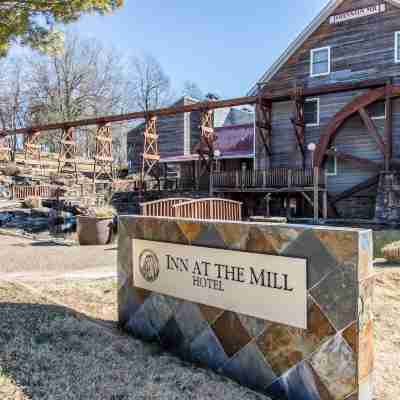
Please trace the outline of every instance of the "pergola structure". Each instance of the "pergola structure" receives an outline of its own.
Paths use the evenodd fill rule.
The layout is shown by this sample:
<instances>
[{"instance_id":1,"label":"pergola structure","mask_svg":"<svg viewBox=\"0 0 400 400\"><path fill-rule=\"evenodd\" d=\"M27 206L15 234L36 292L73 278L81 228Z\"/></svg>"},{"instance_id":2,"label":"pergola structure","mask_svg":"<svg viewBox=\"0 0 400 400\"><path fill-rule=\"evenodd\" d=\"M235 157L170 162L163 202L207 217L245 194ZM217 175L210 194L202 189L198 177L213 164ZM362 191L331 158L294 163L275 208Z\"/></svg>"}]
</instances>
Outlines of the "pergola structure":
<instances>
[{"instance_id":1,"label":"pergola structure","mask_svg":"<svg viewBox=\"0 0 400 400\"><path fill-rule=\"evenodd\" d=\"M330 210L334 210L335 203L377 183L379 172L398 165L400 161L392 159L392 129L391 106L392 98L400 96L400 86L392 85L390 81L379 79L354 82L330 84L318 87L308 88L296 87L286 93L277 95L268 92L268 86L260 85L258 95L227 100L207 101L181 106L158 109L145 112L135 112L126 114L64 122L24 128L11 132L6 131L0 132L0 138L14 133L28 135L26 157L30 157L34 149L39 150L31 146L42 132L61 129L63 133L60 147L59 162L59 172L68 170L76 173L76 145L73 128L85 126L97 126L95 165L93 173L95 180L104 175L113 180L112 163L112 139L111 124L125 122L137 119L145 119L144 145L142 157L142 179L153 173L160 159L159 144L159 134L157 130L157 118L182 113L201 112L199 157L203 164L202 172L210 170L214 156L214 147L215 137L213 112L217 109L245 105L256 105L256 126L257 136L262 144L268 162L273 154L272 143L272 103L282 101L293 101L293 116L291 120L293 127L293 132L304 168L306 155L305 142L304 103L306 97L310 97L333 93L340 93L348 91L365 90L365 92L357 97L344 107L325 127L315 153L314 166L322 169L327 157L333 153L338 158L365 167L377 169L377 176L340 194L330 197ZM377 162L332 150L331 145L342 124L354 114L358 114L364 123L368 133L374 140L378 149L382 152L384 159L383 165ZM381 137L366 110L368 105L383 99L385 99L387 112L385 123L385 135ZM0 154L8 154L9 149L4 146L0 148Z\"/></svg>"},{"instance_id":2,"label":"pergola structure","mask_svg":"<svg viewBox=\"0 0 400 400\"><path fill-rule=\"evenodd\" d=\"M85 126L97 126L95 159L93 175L94 182L101 177L112 180L114 177L112 153L112 123L128 122L137 119L146 119L146 128L144 134L144 142L142 170L142 180L153 173L160 159L157 128L157 118L182 113L197 111L201 112L201 144L199 152L202 160L206 163L204 168L208 168L213 157L215 137L213 123L213 110L221 108L255 104L258 99L254 96L217 101L208 101L177 107L172 107L154 110L147 112L135 112L126 114L49 124L18 129L14 131L0 131L0 138L4 138L11 134L25 134L25 160L29 159L34 156L40 159L40 148L36 145L41 133L54 130L62 130L58 160L58 172L78 174L77 159L77 144L75 139L74 128Z\"/></svg>"}]
</instances>

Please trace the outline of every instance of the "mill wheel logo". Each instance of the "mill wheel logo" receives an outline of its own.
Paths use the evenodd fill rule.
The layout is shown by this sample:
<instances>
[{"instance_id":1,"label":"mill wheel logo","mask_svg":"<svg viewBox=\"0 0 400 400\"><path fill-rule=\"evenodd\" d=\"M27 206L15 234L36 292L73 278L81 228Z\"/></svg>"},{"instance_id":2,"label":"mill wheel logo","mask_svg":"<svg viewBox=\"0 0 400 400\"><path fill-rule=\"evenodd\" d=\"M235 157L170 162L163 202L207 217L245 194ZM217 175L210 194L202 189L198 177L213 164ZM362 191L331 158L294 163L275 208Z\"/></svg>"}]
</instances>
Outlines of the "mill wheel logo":
<instances>
[{"instance_id":1,"label":"mill wheel logo","mask_svg":"<svg viewBox=\"0 0 400 400\"><path fill-rule=\"evenodd\" d=\"M159 261L157 255L153 251L146 249L140 254L139 259L139 269L143 277L147 282L152 283L158 279L160 271Z\"/></svg>"}]
</instances>

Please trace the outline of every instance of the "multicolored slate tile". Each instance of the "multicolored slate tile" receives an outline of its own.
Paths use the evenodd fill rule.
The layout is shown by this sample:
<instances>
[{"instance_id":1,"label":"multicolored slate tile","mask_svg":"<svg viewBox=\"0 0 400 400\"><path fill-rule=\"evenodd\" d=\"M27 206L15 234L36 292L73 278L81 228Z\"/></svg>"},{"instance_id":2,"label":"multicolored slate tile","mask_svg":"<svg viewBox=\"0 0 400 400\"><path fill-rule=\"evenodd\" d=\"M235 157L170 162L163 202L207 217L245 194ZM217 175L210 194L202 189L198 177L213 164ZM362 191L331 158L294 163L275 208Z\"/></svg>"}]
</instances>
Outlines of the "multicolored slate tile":
<instances>
[{"instance_id":1,"label":"multicolored slate tile","mask_svg":"<svg viewBox=\"0 0 400 400\"><path fill-rule=\"evenodd\" d=\"M216 370L251 388L258 390L276 400L369 400L372 392L373 352L373 322L372 305L374 281L370 276L372 235L368 231L333 228L316 228L301 226L245 223L201 222L163 218L137 217L122 217L120 223L118 274L119 282L119 315L121 326L140 338L157 341L165 348L182 358ZM199 246L303 258L308 260L307 330L300 329L214 307L145 291L134 287L132 245L133 238Z\"/></svg>"},{"instance_id":2,"label":"multicolored slate tile","mask_svg":"<svg viewBox=\"0 0 400 400\"><path fill-rule=\"evenodd\" d=\"M328 274L332 272L338 264L337 260L318 238L312 230L307 230L296 240L291 243L282 253L282 255L293 257L298 257L301 253L303 257L308 259L308 276L309 288L313 287L324 279Z\"/></svg>"},{"instance_id":3,"label":"multicolored slate tile","mask_svg":"<svg viewBox=\"0 0 400 400\"><path fill-rule=\"evenodd\" d=\"M213 323L212 328L214 332L229 358L231 358L251 341L251 337L242 324L240 320L234 312L226 311Z\"/></svg>"},{"instance_id":4,"label":"multicolored slate tile","mask_svg":"<svg viewBox=\"0 0 400 400\"><path fill-rule=\"evenodd\" d=\"M277 378L273 371L258 348L255 343L250 343L239 351L237 354L224 365L223 370L224 374L244 385L256 390L265 391Z\"/></svg>"},{"instance_id":5,"label":"multicolored slate tile","mask_svg":"<svg viewBox=\"0 0 400 400\"><path fill-rule=\"evenodd\" d=\"M344 340L340 334L333 338L322 346L319 350L311 356L310 363L317 374L327 389L334 400L343 400L357 389L357 371L355 355L351 349Z\"/></svg>"},{"instance_id":6,"label":"multicolored slate tile","mask_svg":"<svg viewBox=\"0 0 400 400\"><path fill-rule=\"evenodd\" d=\"M355 267L351 264L346 264L334 269L324 280L311 290L311 294L322 310L338 331L345 328L357 319L357 285Z\"/></svg>"}]
</instances>

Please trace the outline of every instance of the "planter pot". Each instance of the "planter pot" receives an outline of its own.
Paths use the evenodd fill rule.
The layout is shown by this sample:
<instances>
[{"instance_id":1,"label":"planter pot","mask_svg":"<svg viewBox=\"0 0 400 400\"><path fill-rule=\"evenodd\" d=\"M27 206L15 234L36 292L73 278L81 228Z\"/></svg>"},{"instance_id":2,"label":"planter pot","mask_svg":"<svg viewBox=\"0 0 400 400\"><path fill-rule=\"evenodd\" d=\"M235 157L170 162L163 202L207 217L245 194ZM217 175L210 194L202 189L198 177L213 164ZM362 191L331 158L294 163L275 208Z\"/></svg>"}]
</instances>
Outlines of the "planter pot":
<instances>
[{"instance_id":1,"label":"planter pot","mask_svg":"<svg viewBox=\"0 0 400 400\"><path fill-rule=\"evenodd\" d=\"M80 245L103 245L110 244L113 240L113 230L114 224L112 218L106 219L102 219L94 217L78 216L77 221L77 228L78 238Z\"/></svg>"}]
</instances>

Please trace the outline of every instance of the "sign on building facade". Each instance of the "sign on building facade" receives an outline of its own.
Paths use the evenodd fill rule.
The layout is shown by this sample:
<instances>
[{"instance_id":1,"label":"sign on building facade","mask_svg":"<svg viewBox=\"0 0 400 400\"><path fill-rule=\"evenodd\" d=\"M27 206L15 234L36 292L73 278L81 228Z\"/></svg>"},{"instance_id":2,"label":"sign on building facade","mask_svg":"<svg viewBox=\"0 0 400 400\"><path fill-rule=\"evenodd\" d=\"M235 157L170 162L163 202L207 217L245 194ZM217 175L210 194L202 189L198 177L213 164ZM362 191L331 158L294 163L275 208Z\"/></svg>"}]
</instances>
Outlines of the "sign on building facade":
<instances>
[{"instance_id":1,"label":"sign on building facade","mask_svg":"<svg viewBox=\"0 0 400 400\"><path fill-rule=\"evenodd\" d=\"M349 11L341 14L335 15L330 17L330 24L338 24L347 21L360 18L382 13L386 11L386 4L378 4L376 5L367 7L359 9Z\"/></svg>"}]
</instances>

